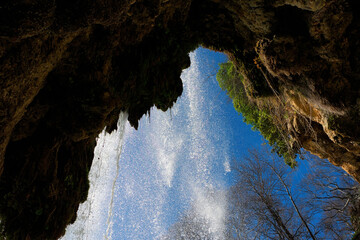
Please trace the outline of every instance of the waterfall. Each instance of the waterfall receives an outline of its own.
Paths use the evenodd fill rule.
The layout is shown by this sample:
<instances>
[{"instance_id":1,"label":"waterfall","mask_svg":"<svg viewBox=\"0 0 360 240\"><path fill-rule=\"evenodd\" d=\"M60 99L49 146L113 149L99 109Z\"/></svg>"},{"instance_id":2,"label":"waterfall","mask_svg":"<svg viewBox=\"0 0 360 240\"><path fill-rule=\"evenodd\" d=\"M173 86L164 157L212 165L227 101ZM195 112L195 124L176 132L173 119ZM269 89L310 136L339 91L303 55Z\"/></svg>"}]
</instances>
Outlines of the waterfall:
<instances>
[{"instance_id":1,"label":"waterfall","mask_svg":"<svg viewBox=\"0 0 360 240\"><path fill-rule=\"evenodd\" d=\"M161 239L172 225L178 221L182 214L190 209L194 210L198 216L206 221L208 227L207 231L213 236L212 240L224 239L223 233L225 217L226 201L224 190L224 176L230 171L227 154L229 143L226 137L224 121L217 120L216 115L224 114L221 107L215 103L206 89L216 86L217 84L202 81L200 58L197 51L190 54L191 62L191 67L183 72L182 77L184 88L184 92L170 112L165 112L155 109L151 110L151 122L149 117L144 117L140 120L138 131L126 126L126 114L121 113L118 125L118 130L110 134L102 132L97 141L94 160L89 174L90 186L88 200L79 206L77 221L68 227L64 239L101 239L142 240Z\"/></svg>"},{"instance_id":2,"label":"waterfall","mask_svg":"<svg viewBox=\"0 0 360 240\"><path fill-rule=\"evenodd\" d=\"M88 240L111 239L111 233L113 206L116 182L119 172L119 164L126 124L127 122L127 113L121 113L117 125L117 129L110 134L108 134L104 129L97 139L97 144L94 151L94 157L89 174L89 178L90 186L87 199L84 203L80 204L77 214L77 218L75 222L67 227L66 233L61 239L65 240L84 239ZM102 214L107 211L107 214Z\"/></svg>"},{"instance_id":3,"label":"waterfall","mask_svg":"<svg viewBox=\"0 0 360 240\"><path fill-rule=\"evenodd\" d=\"M118 217L114 219L116 232L113 239L130 240L142 240L161 239L172 225L190 208L194 209L199 217L206 220L213 240L224 239L223 233L226 210L226 199L224 194L218 194L225 189L223 177L230 171L227 154L229 143L226 138L224 121L219 120L218 116L223 114L222 108L215 104L215 100L207 90L213 86L217 87L216 83L203 81L200 53L195 52L190 54L191 62L191 67L183 71L182 78L185 90L169 113L155 109L151 110L151 119L145 117L140 120L138 131L129 128L124 145L124 150L121 157L121 163L117 193L119 197L115 203L114 208Z\"/></svg>"},{"instance_id":4,"label":"waterfall","mask_svg":"<svg viewBox=\"0 0 360 240\"><path fill-rule=\"evenodd\" d=\"M207 94L205 84L202 80L206 76L202 76L200 70L201 67L199 54L191 53L191 60L192 67L183 73L182 78L184 82L184 87L188 100L189 110L186 112L189 120L189 132L190 140L189 144L188 163L184 166L183 177L187 181L183 183L189 186L188 190L193 202L192 205L196 215L205 220L208 225L208 231L213 239L225 239L223 238L226 209L226 198L224 194L220 194L223 183L216 170L221 169L222 175L229 170L224 168L220 163L219 158L225 158L226 153L217 154L222 149L226 148L226 143L216 145L213 137L220 138L216 135L222 135L221 122L212 122L208 120L210 115L214 112L216 113L218 109L213 109L212 102ZM201 238L208 239L205 235Z\"/></svg>"}]
</instances>

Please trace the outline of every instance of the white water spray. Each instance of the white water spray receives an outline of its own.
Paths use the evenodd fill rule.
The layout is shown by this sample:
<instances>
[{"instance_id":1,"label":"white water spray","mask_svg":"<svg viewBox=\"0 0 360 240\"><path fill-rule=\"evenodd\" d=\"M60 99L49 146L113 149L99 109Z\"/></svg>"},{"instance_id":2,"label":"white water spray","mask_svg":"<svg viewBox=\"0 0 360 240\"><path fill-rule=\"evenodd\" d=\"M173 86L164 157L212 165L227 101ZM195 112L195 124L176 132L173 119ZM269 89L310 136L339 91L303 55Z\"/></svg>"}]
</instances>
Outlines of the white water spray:
<instances>
[{"instance_id":1,"label":"white water spray","mask_svg":"<svg viewBox=\"0 0 360 240\"><path fill-rule=\"evenodd\" d=\"M99 135L94 153L94 159L89 174L89 178L90 186L87 199L84 203L80 204L77 214L77 219L74 224L67 226L66 233L61 239L65 240L84 239L88 240L111 239L112 229L113 202L114 202L115 185L119 172L119 162L122 149L123 141L127 119L127 113L121 113L118 120L117 129L110 134L106 133L105 130ZM105 216L104 212L108 212Z\"/></svg>"},{"instance_id":2,"label":"white water spray","mask_svg":"<svg viewBox=\"0 0 360 240\"><path fill-rule=\"evenodd\" d=\"M138 132L131 128L125 128L126 114L120 116L117 131L110 134L102 133L99 137L89 177L90 185L88 200L79 207L77 222L67 228L66 234L62 239L99 239L144 240L159 239L166 234L168 228L187 210L192 206L198 216L206 220L209 226L208 231L215 237L211 240L225 239L223 235L226 203L225 195L221 193L223 186L222 177L230 170L227 164L223 164L223 155L227 150L227 141L222 137L214 137L214 135L225 136L220 126L224 127L221 122L211 122L208 117L219 110L213 108L211 100L205 98L206 92L201 76L199 59L196 53L191 53L191 67L183 72L182 77L184 84L184 93L172 109L172 115L153 109L151 116L151 120L144 118L140 121ZM121 155L123 145L125 149ZM219 141L220 145L214 143Z\"/></svg>"},{"instance_id":3,"label":"white water spray","mask_svg":"<svg viewBox=\"0 0 360 240\"><path fill-rule=\"evenodd\" d=\"M213 126L208 120L209 116L213 111L211 103L205 100L205 94L204 83L200 79L202 78L199 69L200 64L199 59L195 53L191 53L191 61L192 67L183 73L182 78L184 82L185 91L188 97L189 105L188 117L190 121L189 127L191 139L188 159L189 165L185 167L187 173L183 172L183 178L187 179L187 183L194 203L194 209L199 216L204 219L209 225L209 231L214 239L224 239L225 219L226 209L226 199L224 195L218 194L222 183L214 174L213 168L215 168L218 157L216 147L211 139L210 134L219 134L220 132L213 133L214 127L220 129L219 126Z\"/></svg>"},{"instance_id":4,"label":"white water spray","mask_svg":"<svg viewBox=\"0 0 360 240\"><path fill-rule=\"evenodd\" d=\"M128 240L136 239L141 240L159 239L166 234L169 227L186 211L191 207L196 211L196 215L208 222L210 232L213 240L223 239L226 202L224 194L217 194L225 188L222 179L226 173L223 162L223 155L227 148L227 142L224 138L223 130L224 126L222 122L210 120L212 112L217 114L219 110L214 108L210 99L206 98L208 86L202 80L200 69L200 60L196 53L191 53L191 67L185 70L181 76L184 84L184 93L171 110L171 115L152 108L151 120L143 118L140 122L138 131L130 130L133 135L126 137L125 148L122 156L119 180L120 185L117 194L121 197L114 207L119 217L116 227L121 230L117 239Z\"/></svg>"}]
</instances>

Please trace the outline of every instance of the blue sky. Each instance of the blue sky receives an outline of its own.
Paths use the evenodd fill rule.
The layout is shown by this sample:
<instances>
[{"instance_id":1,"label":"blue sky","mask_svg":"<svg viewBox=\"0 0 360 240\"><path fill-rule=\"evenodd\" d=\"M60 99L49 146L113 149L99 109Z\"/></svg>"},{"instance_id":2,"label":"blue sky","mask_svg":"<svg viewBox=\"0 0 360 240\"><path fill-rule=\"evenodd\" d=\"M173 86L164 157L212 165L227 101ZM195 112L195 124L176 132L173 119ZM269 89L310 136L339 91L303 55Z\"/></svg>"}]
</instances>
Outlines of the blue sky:
<instances>
[{"instance_id":1,"label":"blue sky","mask_svg":"<svg viewBox=\"0 0 360 240\"><path fill-rule=\"evenodd\" d=\"M83 205L78 214L82 220L70 227L64 239L74 239L80 237L84 239L98 239L145 240L158 239L192 203L200 214L208 219L214 232L222 228L222 221L225 215L226 199L219 197L213 200L211 193L225 188L233 183L233 176L228 166L232 158L239 158L247 153L248 148L259 147L264 141L258 132L253 132L250 126L244 123L241 116L234 109L231 101L215 82L219 63L227 61L226 55L202 48L190 53L191 67L182 73L184 92L172 109L165 112L152 108L151 117L142 117L137 131L124 122L117 132L100 136L91 173L93 178L89 193L89 201ZM121 133L125 134L123 138L119 137ZM121 153L116 149L122 149Z\"/></svg>"},{"instance_id":2,"label":"blue sky","mask_svg":"<svg viewBox=\"0 0 360 240\"><path fill-rule=\"evenodd\" d=\"M120 115L118 130L110 134L104 132L99 135L92 166L89 175L90 187L87 201L79 207L77 221L72 225L68 226L64 240L80 239L93 240L104 239L127 240L145 240L160 239L172 224L176 222L183 213L191 207L201 217L206 219L210 224L210 229L218 239L225 239L221 236L226 212L226 198L220 193L236 182L230 166L232 159L238 160L247 155L248 149L259 148L266 142L258 132L251 131L251 126L244 123L241 115L234 110L232 102L217 84L216 75L220 62L227 62L227 57L223 54L199 47L195 52L190 53L191 66L182 73L184 92L172 109L165 112L152 108L151 117L145 115L140 121L138 130L131 128L127 121L126 113ZM299 165L292 174L296 183L307 173L313 173L314 169L309 162L298 160Z\"/></svg>"},{"instance_id":3,"label":"blue sky","mask_svg":"<svg viewBox=\"0 0 360 240\"><path fill-rule=\"evenodd\" d=\"M246 153L248 148L260 145L263 141L258 132L252 132L249 126L242 122L242 117L233 108L232 103L223 91L219 88L215 77L219 63L227 61L227 56L201 48L190 54L192 62L191 68L183 72L184 92L172 109L165 113L155 109L151 110L151 117L145 117L141 119L138 131L128 127L120 162L122 167L118 181L116 201L114 208L116 215L113 220L113 239L157 239L188 208L191 201L200 206L209 206L199 210L202 214L213 222L213 229L221 228L221 217L226 204L223 199L214 199L206 202L207 197L206 192L218 190L232 184L232 175L227 166L233 157L238 157ZM211 216L217 208L217 216Z\"/></svg>"}]
</instances>

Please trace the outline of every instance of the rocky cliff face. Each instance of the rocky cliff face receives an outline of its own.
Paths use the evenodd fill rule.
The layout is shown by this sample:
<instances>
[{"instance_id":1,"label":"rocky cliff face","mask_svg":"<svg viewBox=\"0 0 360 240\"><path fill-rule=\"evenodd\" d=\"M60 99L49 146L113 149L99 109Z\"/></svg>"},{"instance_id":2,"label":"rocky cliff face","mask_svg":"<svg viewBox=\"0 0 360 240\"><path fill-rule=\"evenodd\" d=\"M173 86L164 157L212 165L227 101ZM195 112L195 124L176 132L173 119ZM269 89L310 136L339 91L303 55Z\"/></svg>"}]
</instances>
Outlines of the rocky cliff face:
<instances>
[{"instance_id":1,"label":"rocky cliff face","mask_svg":"<svg viewBox=\"0 0 360 240\"><path fill-rule=\"evenodd\" d=\"M97 0L60 0L21 0L0 2L0 197L0 213L3 219L3 231L15 239L54 239L62 235L66 225L75 220L78 204L86 199L88 185L87 174L92 161L95 138L105 126L110 132L116 125L117 117L120 111L128 111L130 123L136 128L139 119L154 106L164 110L172 106L182 91L180 72L190 64L187 53L200 45L227 53L245 77L249 92L255 99L274 98L278 106L288 113L287 128L298 145L344 168L359 181L360 177L360 131L359 127L360 45L360 7L356 0L288 0L274 1L256 0L252 1L184 0L129 0L119 1Z\"/></svg>"},{"instance_id":2,"label":"rocky cliff face","mask_svg":"<svg viewBox=\"0 0 360 240\"><path fill-rule=\"evenodd\" d=\"M287 11L280 14L290 14L297 19L297 26L290 18L286 17L289 21L283 29L293 28L293 33L289 32L260 40L255 48L257 54L258 68L262 71L267 83L274 91L273 98L278 98L279 106L283 108L288 116L287 125L288 131L295 143L322 158L327 158L334 164L340 166L360 181L360 156L359 127L360 115L359 80L359 71L356 67L359 63L358 41L355 36L358 36L358 6L344 1L332 1L318 5L298 5L295 9L288 6L280 7Z\"/></svg>"}]
</instances>

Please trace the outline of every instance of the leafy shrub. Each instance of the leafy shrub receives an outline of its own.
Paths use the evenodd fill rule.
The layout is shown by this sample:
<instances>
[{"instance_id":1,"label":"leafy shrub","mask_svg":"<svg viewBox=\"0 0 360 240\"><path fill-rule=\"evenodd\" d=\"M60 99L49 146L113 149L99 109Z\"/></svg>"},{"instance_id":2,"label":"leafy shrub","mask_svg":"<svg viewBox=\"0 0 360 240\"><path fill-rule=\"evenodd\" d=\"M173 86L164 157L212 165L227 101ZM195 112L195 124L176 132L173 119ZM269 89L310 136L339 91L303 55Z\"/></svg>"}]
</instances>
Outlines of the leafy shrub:
<instances>
[{"instance_id":1,"label":"leafy shrub","mask_svg":"<svg viewBox=\"0 0 360 240\"><path fill-rule=\"evenodd\" d=\"M229 62L220 64L220 68L216 76L220 87L224 90L233 101L234 108L243 115L244 121L245 122L252 125L252 130L259 130L262 135L268 142L271 147L272 145L272 151L277 153L281 157L283 157L286 163L292 167L296 165L295 159L297 154L289 147L289 143L290 139L286 133L276 125L272 115L268 109L264 108L260 108L253 102L249 98L246 93L244 86L244 77L237 72L233 63L229 61Z\"/></svg>"}]
</instances>

